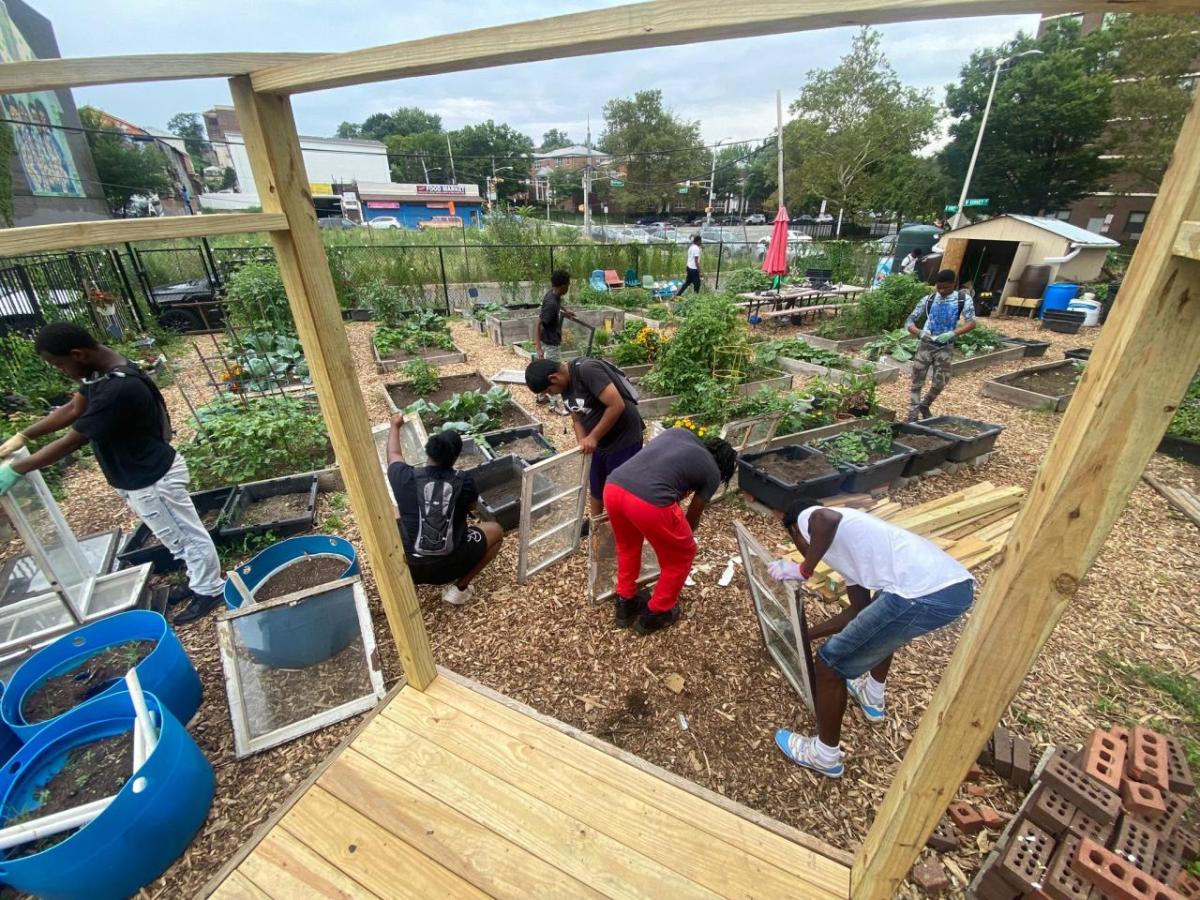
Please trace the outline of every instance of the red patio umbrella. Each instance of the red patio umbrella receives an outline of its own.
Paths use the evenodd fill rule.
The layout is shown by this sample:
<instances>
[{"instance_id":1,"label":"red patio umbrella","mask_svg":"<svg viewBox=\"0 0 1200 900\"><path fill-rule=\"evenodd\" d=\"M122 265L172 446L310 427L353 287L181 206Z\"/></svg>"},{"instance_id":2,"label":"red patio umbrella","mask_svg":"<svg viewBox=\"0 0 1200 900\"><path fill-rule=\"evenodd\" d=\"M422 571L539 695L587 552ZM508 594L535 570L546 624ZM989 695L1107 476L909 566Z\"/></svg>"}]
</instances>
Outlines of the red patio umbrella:
<instances>
[{"instance_id":1,"label":"red patio umbrella","mask_svg":"<svg viewBox=\"0 0 1200 900\"><path fill-rule=\"evenodd\" d=\"M789 220L786 208L781 205L774 220L772 233L769 240L768 249L764 259L762 269L767 274L775 276L774 288L779 288L781 277L787 273L787 259Z\"/></svg>"}]
</instances>

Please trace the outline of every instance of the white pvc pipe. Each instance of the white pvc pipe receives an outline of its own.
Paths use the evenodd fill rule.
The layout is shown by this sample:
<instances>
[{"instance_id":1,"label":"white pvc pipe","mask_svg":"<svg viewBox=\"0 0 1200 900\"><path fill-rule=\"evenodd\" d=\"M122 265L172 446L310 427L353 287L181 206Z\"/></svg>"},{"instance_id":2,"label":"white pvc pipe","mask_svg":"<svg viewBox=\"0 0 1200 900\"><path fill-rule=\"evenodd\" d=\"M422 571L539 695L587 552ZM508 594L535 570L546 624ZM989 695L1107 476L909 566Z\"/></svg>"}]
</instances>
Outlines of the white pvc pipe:
<instances>
[{"instance_id":1,"label":"white pvc pipe","mask_svg":"<svg viewBox=\"0 0 1200 900\"><path fill-rule=\"evenodd\" d=\"M1042 262L1049 264L1062 264L1073 260L1082 250L1082 246L1075 246L1073 250L1067 255L1058 257L1044 257Z\"/></svg>"},{"instance_id":2,"label":"white pvc pipe","mask_svg":"<svg viewBox=\"0 0 1200 900\"><path fill-rule=\"evenodd\" d=\"M125 679L134 708L137 722L141 727L143 737L145 758L148 758L156 746L158 735L146 705L144 695L135 669L130 669L126 674Z\"/></svg>"},{"instance_id":3,"label":"white pvc pipe","mask_svg":"<svg viewBox=\"0 0 1200 900\"><path fill-rule=\"evenodd\" d=\"M145 739L140 721L135 718L132 729L133 741L133 773L136 773L144 763L146 758Z\"/></svg>"},{"instance_id":4,"label":"white pvc pipe","mask_svg":"<svg viewBox=\"0 0 1200 900\"><path fill-rule=\"evenodd\" d=\"M69 809L60 811L31 821L0 830L0 850L6 850L16 846L86 825L99 815L116 797L108 797Z\"/></svg>"}]
</instances>

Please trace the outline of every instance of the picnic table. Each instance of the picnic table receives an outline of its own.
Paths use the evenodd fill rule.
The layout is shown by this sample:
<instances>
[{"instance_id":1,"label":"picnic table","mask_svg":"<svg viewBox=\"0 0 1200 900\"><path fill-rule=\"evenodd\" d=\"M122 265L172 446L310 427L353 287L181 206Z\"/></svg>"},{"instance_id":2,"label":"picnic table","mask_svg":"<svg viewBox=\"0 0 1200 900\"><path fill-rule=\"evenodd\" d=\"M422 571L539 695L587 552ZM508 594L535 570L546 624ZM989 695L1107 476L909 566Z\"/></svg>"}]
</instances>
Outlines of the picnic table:
<instances>
[{"instance_id":1,"label":"picnic table","mask_svg":"<svg viewBox=\"0 0 1200 900\"><path fill-rule=\"evenodd\" d=\"M839 284L829 288L819 288L803 286L791 286L773 290L737 294L740 306L745 308L750 316L756 316L763 322L777 321L786 317L815 317L829 311L836 312L855 301L866 289L857 285Z\"/></svg>"}]
</instances>

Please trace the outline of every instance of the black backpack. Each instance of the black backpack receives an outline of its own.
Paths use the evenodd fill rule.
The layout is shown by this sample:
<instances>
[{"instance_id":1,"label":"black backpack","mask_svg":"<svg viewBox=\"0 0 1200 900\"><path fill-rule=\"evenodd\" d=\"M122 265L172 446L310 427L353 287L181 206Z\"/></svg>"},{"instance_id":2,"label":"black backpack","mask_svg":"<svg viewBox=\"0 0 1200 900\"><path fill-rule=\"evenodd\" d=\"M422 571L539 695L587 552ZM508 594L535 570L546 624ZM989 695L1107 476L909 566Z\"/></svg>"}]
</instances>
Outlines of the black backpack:
<instances>
[{"instance_id":1,"label":"black backpack","mask_svg":"<svg viewBox=\"0 0 1200 900\"><path fill-rule=\"evenodd\" d=\"M449 479L426 468L416 470L415 478L418 506L418 527L413 546L415 554L422 557L433 557L446 556L454 550L454 515L464 482L463 476L455 471Z\"/></svg>"},{"instance_id":2,"label":"black backpack","mask_svg":"<svg viewBox=\"0 0 1200 900\"><path fill-rule=\"evenodd\" d=\"M600 363L624 400L637 405L640 398L640 393L638 389L621 369L608 361L600 358L590 357L595 362ZM571 362L572 370L572 382L577 383L576 371L579 361L578 359Z\"/></svg>"}]
</instances>

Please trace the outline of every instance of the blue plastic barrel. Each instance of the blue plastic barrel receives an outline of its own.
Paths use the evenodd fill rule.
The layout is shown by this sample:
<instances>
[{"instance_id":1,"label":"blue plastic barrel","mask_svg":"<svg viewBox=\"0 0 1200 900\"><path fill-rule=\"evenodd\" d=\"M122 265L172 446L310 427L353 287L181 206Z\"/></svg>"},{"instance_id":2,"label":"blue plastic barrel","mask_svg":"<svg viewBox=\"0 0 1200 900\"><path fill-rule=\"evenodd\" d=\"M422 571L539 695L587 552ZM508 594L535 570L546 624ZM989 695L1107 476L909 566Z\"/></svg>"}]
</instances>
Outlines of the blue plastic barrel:
<instances>
[{"instance_id":1,"label":"blue plastic barrel","mask_svg":"<svg viewBox=\"0 0 1200 900\"><path fill-rule=\"evenodd\" d=\"M23 743L21 739L7 724L0 720L0 762L6 761L10 757L19 750ZM2 695L4 685L0 684L0 695Z\"/></svg>"},{"instance_id":2,"label":"blue plastic barrel","mask_svg":"<svg viewBox=\"0 0 1200 900\"><path fill-rule=\"evenodd\" d=\"M143 690L155 693L178 720L187 723L198 709L202 695L202 686L196 671L177 637L163 616L148 610L130 610L84 626L63 636L29 657L14 673L0 701L0 719L25 742L56 719L28 722L22 712L23 700L49 678L78 667L89 658L111 646L133 640L150 640L156 642L155 649L135 666ZM96 684L90 699L126 689L123 679L113 679L105 684Z\"/></svg>"},{"instance_id":3,"label":"blue plastic barrel","mask_svg":"<svg viewBox=\"0 0 1200 900\"><path fill-rule=\"evenodd\" d=\"M282 568L306 556L319 555L334 555L346 558L347 568L340 577L350 577L359 574L356 552L352 544L343 538L327 535L306 535L288 538L266 548L236 570L252 596L260 585ZM232 581L225 581L224 596L228 608L236 610L242 603L242 598Z\"/></svg>"},{"instance_id":4,"label":"blue plastic barrel","mask_svg":"<svg viewBox=\"0 0 1200 900\"><path fill-rule=\"evenodd\" d=\"M215 781L211 765L181 724L154 695L145 694L147 706L161 733L152 753L95 819L53 847L18 859L0 858L0 881L28 894L52 900L104 900L128 897L159 877L183 852L207 816L214 794ZM86 702L55 720L26 743L0 771L0 807L9 817L37 807L36 791L63 768L67 753L76 748L131 729L135 716L129 694L124 690Z\"/></svg>"},{"instance_id":5,"label":"blue plastic barrel","mask_svg":"<svg viewBox=\"0 0 1200 900\"><path fill-rule=\"evenodd\" d=\"M1044 313L1048 310L1067 310L1070 301L1076 297L1080 286L1073 283L1055 283L1048 285L1043 295L1040 317L1044 317Z\"/></svg>"}]
</instances>

